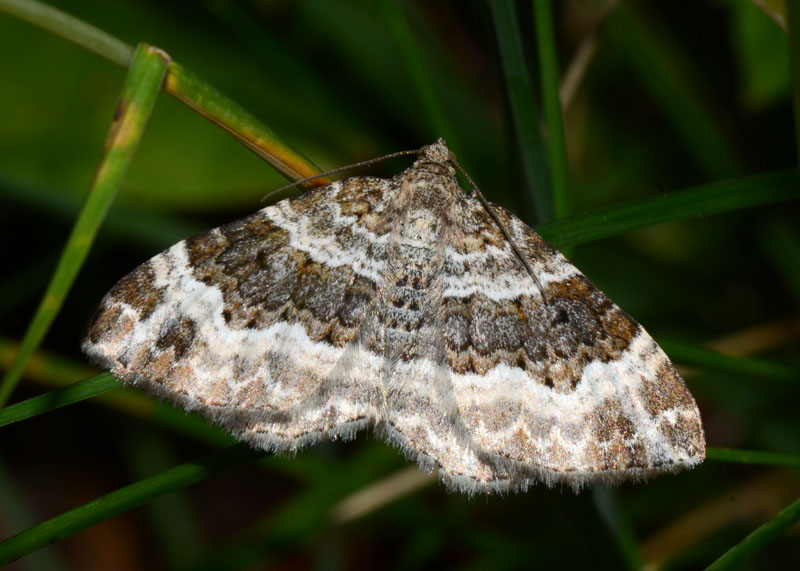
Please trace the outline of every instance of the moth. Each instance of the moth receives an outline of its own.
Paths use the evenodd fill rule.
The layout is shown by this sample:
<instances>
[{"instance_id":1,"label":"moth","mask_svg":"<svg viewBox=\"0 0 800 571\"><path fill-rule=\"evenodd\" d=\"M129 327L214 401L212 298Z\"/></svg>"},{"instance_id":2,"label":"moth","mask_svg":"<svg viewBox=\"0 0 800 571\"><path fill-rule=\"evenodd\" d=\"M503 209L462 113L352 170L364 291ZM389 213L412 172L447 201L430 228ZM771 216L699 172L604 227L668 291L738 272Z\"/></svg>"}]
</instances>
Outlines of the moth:
<instances>
[{"instance_id":1,"label":"moth","mask_svg":"<svg viewBox=\"0 0 800 571\"><path fill-rule=\"evenodd\" d=\"M83 346L87 354L123 381L209 419L255 447L277 452L294 451L324 439L348 439L369 426L427 471L436 470L447 488L471 494L523 490L536 482L580 488L597 482L617 483L693 467L705 458L705 441L698 408L675 367L646 331L515 215L465 192L458 183L454 158L442 139L420 150L413 165L392 178L354 177L278 202L242 219L178 243L124 276L102 300Z\"/></svg>"}]
</instances>

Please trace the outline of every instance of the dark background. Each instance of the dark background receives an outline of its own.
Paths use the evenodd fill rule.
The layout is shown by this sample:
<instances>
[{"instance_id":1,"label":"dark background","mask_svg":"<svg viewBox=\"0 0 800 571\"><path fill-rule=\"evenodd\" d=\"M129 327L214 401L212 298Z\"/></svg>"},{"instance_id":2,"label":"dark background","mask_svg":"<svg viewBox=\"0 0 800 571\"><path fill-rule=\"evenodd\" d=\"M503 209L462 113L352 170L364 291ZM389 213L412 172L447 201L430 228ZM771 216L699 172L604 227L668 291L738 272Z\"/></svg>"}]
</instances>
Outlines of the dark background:
<instances>
[{"instance_id":1,"label":"dark background","mask_svg":"<svg viewBox=\"0 0 800 571\"><path fill-rule=\"evenodd\" d=\"M332 443L227 473L93 527L15 565L14 569L291 568L621 568L637 553L641 561L689 570L709 563L799 495L796 471L709 461L693 471L639 485L582 492L537 487L522 495L466 499L432 483L341 526L328 519L334 503L407 467L398 451L364 434L351 443ZM598 33L597 52L565 114L572 214L713 182L795 166L787 34L748 1L687 2L623 2ZM235 100L323 169L433 142L438 136L420 101L379 1L82 1L52 3L130 44L149 42ZM82 198L96 169L126 71L45 31L0 14L0 347L4 367L36 308ZM585 274L660 340L701 346L713 343L731 352L797 365L797 305L800 298L800 246L796 203L785 203L665 224L570 248L565 252ZM263 194L286 183L280 175L226 134L167 95L161 95L114 208L116 212L154 215L153 240L134 241L107 224L43 346L43 365L20 383L14 401L96 374L78 351L88 320L104 292L135 266L169 245L159 235L211 228L260 208ZM135 481L218 448L221 441L217 432L187 428L181 414L170 415L130 389L2 428L0 439L0 536L6 536ZM401 2L453 135L448 142L487 196L536 224L521 164L490 8L485 2ZM702 412L710 446L799 453L798 385L737 371L682 370ZM553 3L562 73L599 20L601 4L586 0ZM800 562L796 528L747 563L752 569L784 568ZM538 70L530 4L516 6L533 78ZM369 172L389 176L409 163L400 159L375 166Z\"/></svg>"}]
</instances>

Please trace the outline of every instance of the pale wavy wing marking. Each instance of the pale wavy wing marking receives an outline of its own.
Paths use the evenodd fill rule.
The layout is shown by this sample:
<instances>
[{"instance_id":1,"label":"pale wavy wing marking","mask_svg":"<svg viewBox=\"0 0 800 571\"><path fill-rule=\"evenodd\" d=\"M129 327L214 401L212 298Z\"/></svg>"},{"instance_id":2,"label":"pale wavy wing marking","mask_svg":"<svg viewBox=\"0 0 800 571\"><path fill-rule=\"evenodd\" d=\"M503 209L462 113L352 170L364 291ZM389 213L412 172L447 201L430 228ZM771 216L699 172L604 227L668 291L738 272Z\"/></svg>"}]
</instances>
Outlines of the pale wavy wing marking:
<instances>
[{"instance_id":1,"label":"pale wavy wing marking","mask_svg":"<svg viewBox=\"0 0 800 571\"><path fill-rule=\"evenodd\" d=\"M386 286L378 293L379 307L383 313L383 331L387 338L384 360L384 415L377 429L385 438L399 447L405 455L429 471L447 464L444 459L449 455L461 458L470 456L470 444L458 436L468 436L464 430L458 432L458 408L453 397L449 379L451 373L444 363L444 341L440 313L442 285L434 275L441 264L442 244L432 244L428 262L419 274L409 275L409 262L404 257L394 238L387 260ZM395 285L401 281L413 281L416 277L429 286L419 292ZM393 319L399 321L395 328L388 325Z\"/></svg>"},{"instance_id":2,"label":"pale wavy wing marking","mask_svg":"<svg viewBox=\"0 0 800 571\"><path fill-rule=\"evenodd\" d=\"M471 433L482 449L507 459L512 478L511 487L526 486L528 479L552 483L563 482L577 488L596 480L609 482L643 477L660 471L673 471L701 461L704 445L696 405L664 354L641 327L588 282L577 270L518 219L500 207L495 208L544 285L549 304L544 306L532 280L519 275L521 270L503 259L514 255L507 249L491 250L492 261L470 258L471 266L511 267L512 277L497 275L481 279L482 270L473 274L469 288L450 288L444 306L467 308L463 324L494 321L496 329L487 329L494 352L476 351L481 342L479 331L448 327L450 338L448 361L453 369L456 400ZM670 393L658 403L648 402L642 385L661 383ZM469 257L465 251L455 253L450 265L453 280L465 270L460 261ZM454 310L448 317L448 324L457 323L459 314ZM657 406L664 406L668 414L658 413ZM484 227L480 232L491 234L492 230Z\"/></svg>"},{"instance_id":3,"label":"pale wavy wing marking","mask_svg":"<svg viewBox=\"0 0 800 571\"><path fill-rule=\"evenodd\" d=\"M563 297L565 289L572 288L582 290L577 299L590 300L593 307L602 309L599 314L602 327L590 336L593 346L601 349L610 358L608 362L596 358L584 367L577 393L585 386L593 389L592 395L578 400L596 404L592 412L587 406L583 418L590 426L584 428L582 454L590 473L579 477L611 482L623 479L640 479L663 472L674 472L697 465L705 459L705 439L698 407L680 375L665 353L639 324L578 273L579 278L565 281L566 287L553 288ZM513 233L528 251L544 242L523 222L505 211ZM568 263L560 253L550 248L557 257ZM616 389L609 394L608 385Z\"/></svg>"},{"instance_id":4,"label":"pale wavy wing marking","mask_svg":"<svg viewBox=\"0 0 800 571\"><path fill-rule=\"evenodd\" d=\"M408 457L418 462L423 469L431 470L438 466L440 477L449 488L471 494L479 491L504 490L509 479L504 472L503 459L482 450L463 421L454 395L451 370L446 361L444 321L442 302L447 283L445 269L447 251L452 240L460 240L463 236L463 227L442 227L441 234L429 241L429 247L405 246L397 235L392 236L386 258L385 287L378 292L380 309L384 312L384 331L389 338L385 357L386 409L385 422L378 428L387 439L399 446ZM413 227L413 221L406 219L408 211L399 208L394 216L396 228ZM468 199L458 191L455 208ZM410 287L414 281L425 286L417 290Z\"/></svg>"},{"instance_id":5,"label":"pale wavy wing marking","mask_svg":"<svg viewBox=\"0 0 800 571\"><path fill-rule=\"evenodd\" d=\"M344 347L340 357L326 374L320 377L315 390L305 401L285 411L290 418L302 419L315 411L323 413L328 432L319 436L352 437L358 429L374 423L380 414L374 405L379 393L377 388L382 372L381 332L375 328L374 317L378 296L376 292L381 282L381 270L376 261L383 259L384 236L381 236L383 197L392 196L391 181L369 178L354 178L340 184L354 194L349 197L343 191L332 204L338 210L335 214L340 220L326 220L319 210L326 205L316 205L312 217L296 211L283 218L284 226L291 226L292 244L336 271L348 266L357 275L362 287L367 280L372 286L371 293L361 295L362 310L352 325L355 333ZM341 413L355 399L372 404L368 414L354 414L349 427ZM321 291L326 290L328 285L321 281L314 285ZM344 230L350 233L349 240L343 240L340 233ZM263 431L275 431L274 425L258 428ZM344 213L345 207L362 218L358 220L350 213ZM341 248L342 243L349 244L350 248ZM365 209L365 200L372 200Z\"/></svg>"},{"instance_id":6,"label":"pale wavy wing marking","mask_svg":"<svg viewBox=\"0 0 800 571\"><path fill-rule=\"evenodd\" d=\"M343 346L335 346L336 356L331 360L320 359L324 367L315 366L319 353L329 352L337 342L329 331L331 319L343 319L341 309L353 292L354 283L358 280L360 289L374 287L353 272L353 253L337 244L336 231L343 226L353 226L353 220L343 212L350 203L341 188L347 183L333 183L322 200L308 193L276 205L268 211L269 219L288 233L288 246L305 254L309 261L291 273L307 276L300 295L291 297L295 314L281 313L280 319L294 323L299 329L295 335L283 338L264 359L266 367L272 367L278 359L285 360L287 372L275 374L276 380L291 400L280 408L280 417L250 424L243 437L262 445L279 435L292 450L328 438L349 438L373 420L374 408L369 390L364 390L374 379L375 360L353 345L352 341ZM353 368L362 371L361 384L355 383ZM288 370L291 365L302 373L292 375ZM303 349L308 342L317 350ZM351 325L348 329L357 329L359 324ZM347 302L350 310L354 304Z\"/></svg>"},{"instance_id":7,"label":"pale wavy wing marking","mask_svg":"<svg viewBox=\"0 0 800 571\"><path fill-rule=\"evenodd\" d=\"M359 373L359 390L348 403L346 393L338 392L338 402L332 405L345 413L334 418L320 412L320 398L314 398L332 370L343 379L365 352L335 348L310 338L300 323L280 319L291 299L291 287L269 287L267 291L284 291L286 299L268 300L278 305L271 311L250 311L261 299L238 298L237 287L245 284L249 270L237 276L237 269L214 267L223 253L240 266L256 259L262 252L262 237L245 227L249 224L262 230L279 212L280 204L266 208L247 218L177 245L150 260L119 283L102 302L85 345L86 351L128 382L142 386L190 410L196 410L245 439L268 449L294 448L327 435L332 429L347 437L375 414L362 387L370 380ZM292 204L304 215L302 208L340 209L338 184L304 195ZM269 255L295 254L309 243L301 228L296 228L295 244L268 242L267 247L274 246ZM125 302L135 293L139 299L154 298L146 311ZM225 233L235 234L237 228L244 228L233 244L225 238ZM348 264L347 252L341 252L335 263ZM241 322L245 317L259 322L255 329ZM224 313L233 306L239 303L239 314ZM192 335L177 335L179 323ZM313 382L286 382L309 376ZM359 197L362 203L379 194ZM313 258L306 249L305 260ZM223 299L222 291L229 293L228 299Z\"/></svg>"},{"instance_id":8,"label":"pale wavy wing marking","mask_svg":"<svg viewBox=\"0 0 800 571\"><path fill-rule=\"evenodd\" d=\"M308 305L316 306L316 311L334 314L348 326L347 342L339 347L340 340L322 331L311 332L318 346L337 345L338 355L321 374L315 376L303 398L282 410L283 421L279 423L262 423L250 427L249 432L268 438L290 426L296 431L298 426L313 425L308 430L309 436L296 440L291 447L296 448L324 439L351 438L361 429L374 423L377 412L375 407L380 361L375 355L366 350L361 341L378 285L374 281L380 274L380 268L370 263L370 255L378 256L375 250L381 247L380 237L359 224L358 216L373 216L381 211L386 181L368 178L355 178L330 185L336 191L323 200L308 200L308 194L302 195L293 201L280 203L271 213L270 219L289 232L291 246L302 251L319 266L324 266L325 272L317 272L309 282L311 296L325 299ZM342 280L342 274L350 274L340 296L331 296L333 282ZM313 329L317 321L307 314L299 315L297 322ZM315 362L315 354L300 354L293 357L296 362ZM292 353L293 339L285 339L282 353ZM285 387L290 393L302 379L297 377ZM343 232L350 235L345 240Z\"/></svg>"},{"instance_id":9,"label":"pale wavy wing marking","mask_svg":"<svg viewBox=\"0 0 800 571\"><path fill-rule=\"evenodd\" d=\"M453 202L454 212L429 211L451 217L445 235L434 244L435 253L434 272L415 334L404 340L387 329L387 317L398 293L386 267L390 223L407 212L399 201L392 212L384 210L403 177L415 178L417 198L448 202L456 185L446 145L441 140L422 151L426 159L391 180L355 178L279 203L243 220L176 245L127 276L105 297L84 348L126 381L144 386L168 400L199 411L244 439L268 449L292 449L327 437L348 437L373 421L425 467L437 465L447 486L468 492L521 489L536 481L581 486L595 480L612 482L690 466L702 460L705 445L696 404L668 359L641 327L588 282L575 268L520 221L501 207L493 207L535 272L537 285L494 222L477 201L461 197ZM389 253L389 261L400 270L410 261Z\"/></svg>"}]
</instances>

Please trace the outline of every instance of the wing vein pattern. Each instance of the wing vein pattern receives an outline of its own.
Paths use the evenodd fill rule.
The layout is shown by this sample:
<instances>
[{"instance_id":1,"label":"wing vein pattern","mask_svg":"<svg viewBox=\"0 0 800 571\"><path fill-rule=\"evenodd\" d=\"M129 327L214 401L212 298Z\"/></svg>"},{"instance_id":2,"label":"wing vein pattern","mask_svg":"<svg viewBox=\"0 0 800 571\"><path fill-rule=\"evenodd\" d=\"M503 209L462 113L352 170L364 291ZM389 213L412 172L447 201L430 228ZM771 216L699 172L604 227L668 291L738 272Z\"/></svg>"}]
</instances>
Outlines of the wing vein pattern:
<instances>
[{"instance_id":1,"label":"wing vein pattern","mask_svg":"<svg viewBox=\"0 0 800 571\"><path fill-rule=\"evenodd\" d=\"M415 164L391 179L357 176L269 206L246 218L175 244L122 279L103 299L84 343L85 352L120 378L222 425L242 440L271 451L293 451L323 439L352 438L361 428L372 427L428 471L436 468L448 488L470 493L522 490L535 483L566 484L576 489L595 482L614 483L689 468L704 460L705 442L697 405L673 365L643 328L595 287L577 269L514 215L497 205L491 207L537 277L545 297L493 217L459 187L448 148L442 139L422 150Z\"/></svg>"}]
</instances>

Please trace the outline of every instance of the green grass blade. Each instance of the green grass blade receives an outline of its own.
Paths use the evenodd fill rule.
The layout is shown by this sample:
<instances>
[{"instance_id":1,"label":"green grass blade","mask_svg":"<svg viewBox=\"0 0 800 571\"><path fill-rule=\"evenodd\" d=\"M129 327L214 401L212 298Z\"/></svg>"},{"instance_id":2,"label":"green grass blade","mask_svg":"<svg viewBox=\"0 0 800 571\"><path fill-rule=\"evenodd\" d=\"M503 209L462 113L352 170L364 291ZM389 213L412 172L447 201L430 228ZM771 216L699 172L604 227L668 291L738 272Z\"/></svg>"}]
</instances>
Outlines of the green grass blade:
<instances>
[{"instance_id":1,"label":"green grass blade","mask_svg":"<svg viewBox=\"0 0 800 571\"><path fill-rule=\"evenodd\" d=\"M787 16L788 4L785 0L750 0L751 3L759 9L766 15L785 32L788 32Z\"/></svg>"},{"instance_id":2,"label":"green grass blade","mask_svg":"<svg viewBox=\"0 0 800 571\"><path fill-rule=\"evenodd\" d=\"M0 409L0 427L4 426L48 412L122 387L121 382L109 373L103 373L96 376L50 392L28 399L7 407Z\"/></svg>"},{"instance_id":3,"label":"green grass blade","mask_svg":"<svg viewBox=\"0 0 800 571\"><path fill-rule=\"evenodd\" d=\"M96 375L98 371L83 362L40 351L29 361L24 373L30 379L45 385L50 388L59 388L71 385ZM4 337L0 336L0 370L7 370L18 352L19 343Z\"/></svg>"},{"instance_id":4,"label":"green grass blade","mask_svg":"<svg viewBox=\"0 0 800 571\"><path fill-rule=\"evenodd\" d=\"M708 370L740 376L745 375L770 380L795 383L800 381L800 367L791 364L749 357L733 357L710 349L687 343L670 340L659 339L659 344L674 362L686 365L699 367Z\"/></svg>"},{"instance_id":5,"label":"green grass blade","mask_svg":"<svg viewBox=\"0 0 800 571\"><path fill-rule=\"evenodd\" d=\"M240 142L291 180L298 180L319 174L320 169L300 153L284 142L265 125L243 108L208 84L200 79L192 72L175 62L171 62L164 83L164 89L174 97L231 134ZM331 183L327 177L320 177L307 182L306 187L320 186Z\"/></svg>"},{"instance_id":6,"label":"green grass blade","mask_svg":"<svg viewBox=\"0 0 800 571\"><path fill-rule=\"evenodd\" d=\"M320 169L300 153L281 140L266 126L232 100L228 98L175 62L170 62L163 88L174 97L233 135L236 139L291 180L297 180L318 174ZM49 6L30 0L0 0L0 9L10 14L75 43L123 67L129 66L133 53L133 48L85 22ZM307 187L320 186L331 182L323 177L308 182Z\"/></svg>"},{"instance_id":7,"label":"green grass blade","mask_svg":"<svg viewBox=\"0 0 800 571\"><path fill-rule=\"evenodd\" d=\"M569 213L568 163L562 111L559 92L560 88L559 70L551 0L533 0L533 7L540 67L544 121L546 126L552 198L553 219L564 219Z\"/></svg>"},{"instance_id":8,"label":"green grass blade","mask_svg":"<svg viewBox=\"0 0 800 571\"><path fill-rule=\"evenodd\" d=\"M24 373L28 378L53 389L51 393L37 396L0 410L0 425L6 425L35 416L77 401L97 397L97 403L129 416L146 420L203 443L219 447L231 445L235 440L222 429L209 423L198 414L188 414L180 409L146 396L144 392L135 390L113 390L123 385L108 373L88 378L96 370L73 360L42 352L38 352L30 362ZM0 337L0 368L11 362L17 351L18 344Z\"/></svg>"},{"instance_id":9,"label":"green grass blade","mask_svg":"<svg viewBox=\"0 0 800 571\"><path fill-rule=\"evenodd\" d=\"M733 449L713 447L708 447L706 455L708 460L746 464L767 465L794 468L800 468L800 455L784 453Z\"/></svg>"},{"instance_id":10,"label":"green grass blade","mask_svg":"<svg viewBox=\"0 0 800 571\"><path fill-rule=\"evenodd\" d=\"M793 170L773 172L674 191L667 194L612 206L550 224L537 226L537 231L554 246L560 247L589 242L653 225L672 221L722 213L733 210L800 198L798 187L800 176ZM117 236L134 238L154 247L165 247L204 229L191 224L182 223L175 218L128 210L116 212L112 208L105 229ZM14 188L14 196L27 204L45 207L58 197L57 191L20 184ZM67 218L77 208L73 202L66 202L51 214Z\"/></svg>"},{"instance_id":11,"label":"green grass blade","mask_svg":"<svg viewBox=\"0 0 800 571\"><path fill-rule=\"evenodd\" d=\"M729 550L707 568L708 570L719 571L735 568L754 555L800 520L800 499L797 499L782 511L773 519L762 525L752 532L744 539Z\"/></svg>"},{"instance_id":12,"label":"green grass blade","mask_svg":"<svg viewBox=\"0 0 800 571\"><path fill-rule=\"evenodd\" d=\"M114 204L109 211L101 228L101 233L126 240L133 240L139 247L159 249L207 229L202 226L172 216L140 210L130 206L121 206ZM2 199L8 202L25 205L43 214L64 220L72 220L80 213L81 203L77 197L54 188L50 188L6 176L0 173L0 185L3 189Z\"/></svg>"},{"instance_id":13,"label":"green grass blade","mask_svg":"<svg viewBox=\"0 0 800 571\"><path fill-rule=\"evenodd\" d=\"M523 169L527 183L529 195L522 197L535 208L538 222L547 222L553 219L553 199L551 194L550 179L547 162L547 150L539 129L538 103L534 88L527 69L523 48L520 29L513 2L509 0L490 0L489 5L491 10L515 129L518 139ZM525 218L531 218L528 213L522 213Z\"/></svg>"},{"instance_id":14,"label":"green grass blade","mask_svg":"<svg viewBox=\"0 0 800 571\"><path fill-rule=\"evenodd\" d=\"M626 205L618 205L596 211L589 214L538 227L537 232L554 246L559 247L583 243L661 223L704 216L793 199L800 198L800 176L796 170L785 170L699 186L634 202Z\"/></svg>"},{"instance_id":15,"label":"green grass blade","mask_svg":"<svg viewBox=\"0 0 800 571\"><path fill-rule=\"evenodd\" d=\"M32 0L0 0L0 10L24 21L62 37L125 68L130 65L134 52L134 48L97 28L70 15L45 4Z\"/></svg>"},{"instance_id":16,"label":"green grass blade","mask_svg":"<svg viewBox=\"0 0 800 571\"><path fill-rule=\"evenodd\" d=\"M117 115L111 127L105 156L97 172L90 192L68 240L58 265L36 313L29 326L21 343L19 352L6 373L0 386L0 407L5 405L19 380L28 361L38 347L61 307L87 255L99 228L122 180L141 136L165 75L167 63L162 52L154 48L142 44L135 53L117 108Z\"/></svg>"},{"instance_id":17,"label":"green grass blade","mask_svg":"<svg viewBox=\"0 0 800 571\"><path fill-rule=\"evenodd\" d=\"M139 506L148 501L178 489L203 481L212 475L256 460L265 456L266 452L254 450L243 444L238 444L205 458L177 466L150 478L136 482L39 524L0 543L0 565L17 559L53 542L58 541L102 521Z\"/></svg>"}]
</instances>

